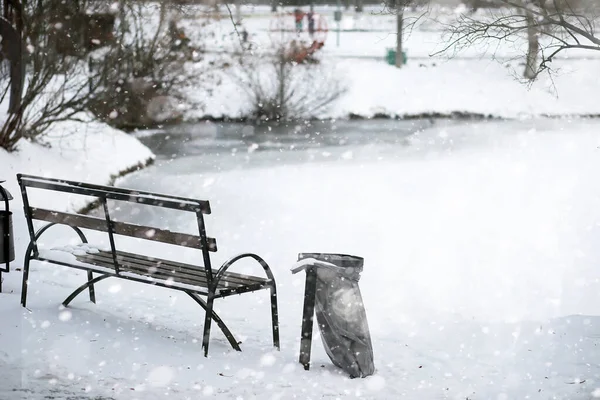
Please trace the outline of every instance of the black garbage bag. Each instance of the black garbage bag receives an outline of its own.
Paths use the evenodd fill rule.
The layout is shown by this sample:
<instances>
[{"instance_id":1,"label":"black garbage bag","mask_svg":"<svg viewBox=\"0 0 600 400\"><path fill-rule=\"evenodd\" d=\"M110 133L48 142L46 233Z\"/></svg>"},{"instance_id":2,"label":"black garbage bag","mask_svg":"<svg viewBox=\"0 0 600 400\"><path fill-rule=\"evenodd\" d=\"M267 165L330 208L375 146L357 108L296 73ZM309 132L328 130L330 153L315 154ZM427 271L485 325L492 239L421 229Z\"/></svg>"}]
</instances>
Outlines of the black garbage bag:
<instances>
[{"instance_id":1,"label":"black garbage bag","mask_svg":"<svg viewBox=\"0 0 600 400\"><path fill-rule=\"evenodd\" d=\"M372 344L364 306L358 283L364 262L363 258L349 255L318 253L301 253L298 258L298 262L292 270L292 274L306 269L307 277L304 308L305 316L303 323L303 342L306 335L312 335L312 322L306 325L307 320L312 319L312 312L310 308L314 307L323 343L326 351L333 364L347 372L351 378L365 377L373 374L375 370ZM308 357L301 351L301 363L305 364L306 370L310 357L310 347L311 337L303 351L308 353ZM305 346L305 341L301 346ZM305 362L302 361L304 355Z\"/></svg>"}]
</instances>

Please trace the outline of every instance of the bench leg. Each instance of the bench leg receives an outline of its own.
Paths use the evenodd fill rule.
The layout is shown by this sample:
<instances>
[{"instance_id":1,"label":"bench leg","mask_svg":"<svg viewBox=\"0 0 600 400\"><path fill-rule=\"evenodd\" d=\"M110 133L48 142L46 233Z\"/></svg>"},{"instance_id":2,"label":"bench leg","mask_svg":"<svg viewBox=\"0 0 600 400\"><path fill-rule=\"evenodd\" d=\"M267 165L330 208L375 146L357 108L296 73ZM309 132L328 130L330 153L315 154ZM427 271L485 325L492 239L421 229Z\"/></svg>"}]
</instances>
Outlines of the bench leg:
<instances>
[{"instance_id":1,"label":"bench leg","mask_svg":"<svg viewBox=\"0 0 600 400\"><path fill-rule=\"evenodd\" d=\"M241 351L239 344L231 332L227 327L220 317L212 310L212 320L214 320L228 340L233 349L237 351ZM185 292L195 301L207 312L208 306L206 302L198 295L194 293L190 292Z\"/></svg>"},{"instance_id":2,"label":"bench leg","mask_svg":"<svg viewBox=\"0 0 600 400\"><path fill-rule=\"evenodd\" d=\"M207 357L208 353L211 324L213 311L214 298L209 294L206 304L205 320L204 324L203 337L202 347L204 350L204 356Z\"/></svg>"},{"instance_id":3,"label":"bench leg","mask_svg":"<svg viewBox=\"0 0 600 400\"><path fill-rule=\"evenodd\" d=\"M270 289L271 309L272 322L273 344L279 351L280 349L279 327L278 316L277 295L276 290L274 282Z\"/></svg>"},{"instance_id":4,"label":"bench leg","mask_svg":"<svg viewBox=\"0 0 600 400\"><path fill-rule=\"evenodd\" d=\"M87 275L89 287L89 297L91 302L95 304L96 302L95 293L95 289L93 283L90 284L90 283L93 279L93 275L92 271L87 271Z\"/></svg>"},{"instance_id":5,"label":"bench leg","mask_svg":"<svg viewBox=\"0 0 600 400\"><path fill-rule=\"evenodd\" d=\"M21 305L26 308L27 296L28 284L31 255L33 248L33 243L30 243L26 250L24 263L23 274L22 286L21 297Z\"/></svg>"},{"instance_id":6,"label":"bench leg","mask_svg":"<svg viewBox=\"0 0 600 400\"><path fill-rule=\"evenodd\" d=\"M98 282L107 278L112 277L112 275L102 275L94 278L84 284L74 291L68 298L63 301L63 306L67 307L70 302L78 295L82 292L90 287L93 287L94 284ZM90 291L90 296L92 295L92 291Z\"/></svg>"}]
</instances>

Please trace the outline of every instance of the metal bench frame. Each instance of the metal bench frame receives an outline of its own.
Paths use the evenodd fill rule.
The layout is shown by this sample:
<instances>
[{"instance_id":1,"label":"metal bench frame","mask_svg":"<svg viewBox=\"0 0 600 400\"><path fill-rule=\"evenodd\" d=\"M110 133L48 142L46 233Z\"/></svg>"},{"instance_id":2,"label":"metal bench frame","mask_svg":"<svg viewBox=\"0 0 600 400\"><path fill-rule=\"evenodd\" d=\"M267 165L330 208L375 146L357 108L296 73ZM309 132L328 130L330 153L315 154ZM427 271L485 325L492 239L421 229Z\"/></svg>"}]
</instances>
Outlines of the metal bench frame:
<instances>
[{"instance_id":1,"label":"metal bench frame","mask_svg":"<svg viewBox=\"0 0 600 400\"><path fill-rule=\"evenodd\" d=\"M64 300L62 304L66 307L74 298L87 289L91 303L96 301L94 285L107 278L114 277L163 287L184 292L205 310L205 316L202 346L206 357L208 353L211 321L215 321L235 350L241 351L239 344L222 320L213 310L214 299L265 289L270 289L273 346L280 348L276 285L274 277L268 264L256 254L244 253L231 258L215 271L211 267L210 252L217 252L216 240L206 235L203 215L211 213L210 205L207 201L65 180L18 174L17 178L20 186L30 239L25 255L22 288L21 305L26 308L30 264L31 260L43 261L87 271L87 281ZM71 227L84 244L89 242L81 229L106 232L109 238L112 270L97 267L103 264L78 259L78 264L43 258L38 251L37 240L54 225L65 225ZM139 225L115 221L111 219L107 203L109 199L191 212L195 214L197 220L199 235L191 235ZM203 267L185 264L117 251L114 239L115 234L202 250ZM27 188L32 188L96 197L104 210L105 219L79 214L73 214L31 207L29 201ZM135 257L135 262L160 265L167 261L171 267L186 269L184 274L194 274L194 283L179 286L153 279L150 269L145 274L135 270L135 274L123 274L123 257ZM235 262L246 258L252 258L261 265L267 275L267 279L232 273L227 271ZM49 222L35 232L33 224L34 220ZM199 296L206 295L206 301ZM153 235L146 234L151 230ZM197 273L203 271L204 275Z\"/></svg>"}]
</instances>

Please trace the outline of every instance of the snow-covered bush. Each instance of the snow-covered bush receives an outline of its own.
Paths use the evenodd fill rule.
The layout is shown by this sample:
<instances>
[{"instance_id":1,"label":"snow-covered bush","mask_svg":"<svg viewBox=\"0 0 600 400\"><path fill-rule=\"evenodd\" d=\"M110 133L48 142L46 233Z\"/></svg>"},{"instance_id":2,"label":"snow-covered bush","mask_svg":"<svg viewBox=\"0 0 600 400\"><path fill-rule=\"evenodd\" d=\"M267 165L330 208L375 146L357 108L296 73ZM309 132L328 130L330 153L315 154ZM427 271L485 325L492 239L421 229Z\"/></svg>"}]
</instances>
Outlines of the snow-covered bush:
<instances>
[{"instance_id":1,"label":"snow-covered bush","mask_svg":"<svg viewBox=\"0 0 600 400\"><path fill-rule=\"evenodd\" d=\"M20 113L7 114L5 110L8 100L9 80L5 73L0 73L0 146L10 151L15 150L20 139L40 140L54 123L71 120L89 120L88 111L118 127L143 126L178 119L181 113L177 106L179 87L191 81L185 63L197 63L201 52L197 46L199 39L191 43L176 23L182 8L170 2L153 3L125 0L118 2L95 2L91 0L41 0L25 3L23 15L25 46L25 81ZM195 82L202 78L202 70L194 68ZM109 26L100 26L100 22L107 22Z\"/></svg>"},{"instance_id":2,"label":"snow-covered bush","mask_svg":"<svg viewBox=\"0 0 600 400\"><path fill-rule=\"evenodd\" d=\"M117 46L110 51L94 56L93 67L101 69L108 65L112 67L99 77L101 90L96 94L92 109L95 115L118 127L147 127L154 124L181 119L181 113L177 106L181 86L187 83L190 78L187 73L186 63L199 63L200 53L198 41L192 43L184 31L178 26L181 10L167 2L158 3L124 2L119 10Z\"/></svg>"}]
</instances>

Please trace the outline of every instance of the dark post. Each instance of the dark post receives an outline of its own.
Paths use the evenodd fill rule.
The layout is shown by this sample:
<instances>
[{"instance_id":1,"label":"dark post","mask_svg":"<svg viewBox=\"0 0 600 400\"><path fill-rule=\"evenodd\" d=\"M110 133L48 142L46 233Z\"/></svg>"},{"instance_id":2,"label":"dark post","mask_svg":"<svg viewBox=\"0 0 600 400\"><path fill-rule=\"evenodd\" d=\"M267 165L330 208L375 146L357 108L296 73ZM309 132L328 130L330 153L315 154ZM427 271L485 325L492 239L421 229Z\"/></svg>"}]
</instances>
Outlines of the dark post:
<instances>
[{"instance_id":1,"label":"dark post","mask_svg":"<svg viewBox=\"0 0 600 400\"><path fill-rule=\"evenodd\" d=\"M315 268L311 267L306 269L306 278L304 300L301 335L301 344L300 349L299 362L303 365L305 370L309 370L310 366L310 362L312 341L313 324L316 296L316 292L317 274Z\"/></svg>"},{"instance_id":2,"label":"dark post","mask_svg":"<svg viewBox=\"0 0 600 400\"><path fill-rule=\"evenodd\" d=\"M355 0L355 12L363 13L363 0Z\"/></svg>"},{"instance_id":3,"label":"dark post","mask_svg":"<svg viewBox=\"0 0 600 400\"><path fill-rule=\"evenodd\" d=\"M25 68L22 57L22 50L23 46L22 37L23 24L22 19L22 8L19 0L4 0L3 9L3 18L0 18L0 36L4 39L3 41L6 45L5 53L10 63L10 95L8 113L20 113L21 105L21 98L24 82Z\"/></svg>"},{"instance_id":4,"label":"dark post","mask_svg":"<svg viewBox=\"0 0 600 400\"><path fill-rule=\"evenodd\" d=\"M93 91L93 81L92 77L93 73L93 69L94 65L93 64L93 60L91 56L88 56L88 89L90 94L90 96Z\"/></svg>"},{"instance_id":5,"label":"dark post","mask_svg":"<svg viewBox=\"0 0 600 400\"><path fill-rule=\"evenodd\" d=\"M212 286L213 278L212 269L210 257L208 240L207 239L205 225L202 210L196 210L196 216L199 232L201 248L202 248L204 266L207 282Z\"/></svg>"},{"instance_id":6,"label":"dark post","mask_svg":"<svg viewBox=\"0 0 600 400\"><path fill-rule=\"evenodd\" d=\"M9 207L9 201L13 199L12 195L0 185L0 201L4 201L5 206L5 210L0 212L0 241L1 239L0 248L0 263L5 263L5 267L0 269L0 294L2 290L2 278L1 276L2 272L10 273L10 261L15 260L14 247L14 239L12 221L12 214ZM5 181L0 181L1 184Z\"/></svg>"}]
</instances>

